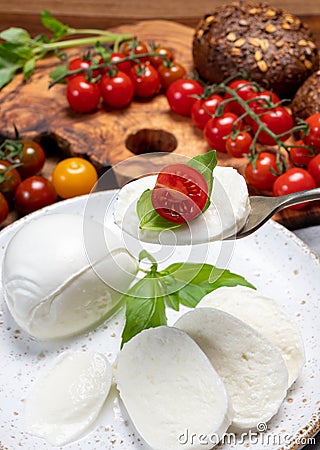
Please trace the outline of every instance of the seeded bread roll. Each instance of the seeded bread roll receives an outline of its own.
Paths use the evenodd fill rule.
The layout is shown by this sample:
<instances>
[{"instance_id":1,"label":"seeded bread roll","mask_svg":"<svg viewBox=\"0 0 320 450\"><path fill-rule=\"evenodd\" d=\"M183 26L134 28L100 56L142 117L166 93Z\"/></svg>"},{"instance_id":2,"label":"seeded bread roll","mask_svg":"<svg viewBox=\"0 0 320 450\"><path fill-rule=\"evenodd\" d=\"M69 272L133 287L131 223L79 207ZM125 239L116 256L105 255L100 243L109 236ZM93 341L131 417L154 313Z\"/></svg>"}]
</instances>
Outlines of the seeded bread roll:
<instances>
[{"instance_id":1,"label":"seeded bread roll","mask_svg":"<svg viewBox=\"0 0 320 450\"><path fill-rule=\"evenodd\" d=\"M241 71L246 71L255 81L269 89L274 90L281 98L293 98L296 91L309 76L319 68L319 51L308 27L301 22L299 18L281 9L271 6L267 3L236 2L219 7L210 14L205 15L196 28L193 43L193 53L194 65L201 78L211 83L219 83L231 75L235 75Z\"/></svg>"},{"instance_id":2,"label":"seeded bread roll","mask_svg":"<svg viewBox=\"0 0 320 450\"><path fill-rule=\"evenodd\" d=\"M296 118L306 119L313 114L320 113L320 69L309 77L298 90L295 96L291 105L292 114Z\"/></svg>"}]
</instances>

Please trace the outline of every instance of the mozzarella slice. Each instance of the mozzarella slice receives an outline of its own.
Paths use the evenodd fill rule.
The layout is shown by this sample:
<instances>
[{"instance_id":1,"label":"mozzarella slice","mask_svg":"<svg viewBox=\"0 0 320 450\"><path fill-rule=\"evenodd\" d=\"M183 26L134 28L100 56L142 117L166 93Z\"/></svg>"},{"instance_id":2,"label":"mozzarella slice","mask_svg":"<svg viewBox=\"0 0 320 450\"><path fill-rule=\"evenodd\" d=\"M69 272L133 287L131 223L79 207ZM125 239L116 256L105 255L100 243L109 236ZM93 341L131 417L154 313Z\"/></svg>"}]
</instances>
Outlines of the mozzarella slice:
<instances>
[{"instance_id":1,"label":"mozzarella slice","mask_svg":"<svg viewBox=\"0 0 320 450\"><path fill-rule=\"evenodd\" d=\"M260 294L256 291L247 287L241 286L233 287L222 287L205 296L198 305L198 307L213 307L233 315L252 327L269 339L280 351L286 364L289 376L288 381L289 388L297 378L304 364L305 360L304 345L298 328L281 306L274 300Z\"/></svg>"},{"instance_id":2,"label":"mozzarella slice","mask_svg":"<svg viewBox=\"0 0 320 450\"><path fill-rule=\"evenodd\" d=\"M210 206L205 212L189 223L175 229L162 231L144 230L139 229L139 219L137 215L136 208L137 202L143 192L148 189L153 189L157 178L156 176L149 176L132 181L123 187L119 193L115 206L114 217L117 224L126 232L130 235L142 241L153 243L160 243L168 245L175 243L179 245L183 245L193 243L200 243L219 239L233 235L238 230L242 228L246 222L250 211L250 207L247 186L243 177L234 168L217 166L213 171L214 179Z\"/></svg>"},{"instance_id":3,"label":"mozzarella slice","mask_svg":"<svg viewBox=\"0 0 320 450\"><path fill-rule=\"evenodd\" d=\"M235 432L252 428L256 429L259 423L269 421L278 411L286 395L288 382L288 376L286 366L279 350L268 340L248 325L231 315L213 308L198 308L187 313L177 320L174 326L178 327L190 335L206 354L225 384L234 410L234 416L232 427Z\"/></svg>"},{"instance_id":4,"label":"mozzarella slice","mask_svg":"<svg viewBox=\"0 0 320 450\"><path fill-rule=\"evenodd\" d=\"M123 292L127 290L130 284L134 280L137 269L137 263L123 247L122 242L108 229L90 219L70 214L53 214L34 219L20 229L13 237L9 243L4 256L2 277L4 296L11 314L20 327L33 336L39 339L50 339L66 337L85 331L97 325L111 315L118 306Z\"/></svg>"},{"instance_id":5,"label":"mozzarella slice","mask_svg":"<svg viewBox=\"0 0 320 450\"><path fill-rule=\"evenodd\" d=\"M130 340L123 348L118 357L115 369L115 377L120 396L137 430L148 444L155 450L196 449L210 448L216 444L228 427L231 421L231 413L225 388L221 380L205 355L194 341L185 333L177 329L169 327L160 327L152 329L145 330ZM203 435L208 435L207 446L204 441L200 442Z\"/></svg>"},{"instance_id":6,"label":"mozzarella slice","mask_svg":"<svg viewBox=\"0 0 320 450\"><path fill-rule=\"evenodd\" d=\"M64 445L79 438L97 418L111 387L112 375L112 370L111 366L103 355L96 353L77 351L68 351L60 355L51 369L35 385L27 398L25 416L27 428L30 433L42 438L54 445Z\"/></svg>"}]
</instances>

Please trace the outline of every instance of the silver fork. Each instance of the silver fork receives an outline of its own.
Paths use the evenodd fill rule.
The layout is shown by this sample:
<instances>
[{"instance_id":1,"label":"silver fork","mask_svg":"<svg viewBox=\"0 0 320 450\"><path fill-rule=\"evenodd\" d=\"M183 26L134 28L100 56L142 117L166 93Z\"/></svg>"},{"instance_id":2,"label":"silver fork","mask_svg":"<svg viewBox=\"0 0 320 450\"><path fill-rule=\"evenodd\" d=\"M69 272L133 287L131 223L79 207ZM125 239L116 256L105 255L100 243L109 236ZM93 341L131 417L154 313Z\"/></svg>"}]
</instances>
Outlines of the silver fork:
<instances>
[{"instance_id":1,"label":"silver fork","mask_svg":"<svg viewBox=\"0 0 320 450\"><path fill-rule=\"evenodd\" d=\"M235 234L229 237L225 238L227 240L238 239L249 235L259 228L276 213L289 206L292 206L307 201L320 200L320 188L314 188L316 189L307 190L277 197L255 196L250 197L251 211L244 227Z\"/></svg>"}]
</instances>

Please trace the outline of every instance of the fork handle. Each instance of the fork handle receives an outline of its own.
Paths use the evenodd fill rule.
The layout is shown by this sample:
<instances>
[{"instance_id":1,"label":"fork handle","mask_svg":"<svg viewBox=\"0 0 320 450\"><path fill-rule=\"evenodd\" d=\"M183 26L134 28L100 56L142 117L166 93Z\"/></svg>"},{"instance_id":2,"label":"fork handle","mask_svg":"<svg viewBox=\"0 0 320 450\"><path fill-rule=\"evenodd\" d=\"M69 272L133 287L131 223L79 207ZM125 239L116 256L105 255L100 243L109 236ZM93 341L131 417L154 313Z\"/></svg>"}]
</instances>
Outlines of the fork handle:
<instances>
[{"instance_id":1,"label":"fork handle","mask_svg":"<svg viewBox=\"0 0 320 450\"><path fill-rule=\"evenodd\" d=\"M277 207L277 211L281 210L286 207L291 206L308 201L316 200L320 200L320 187L312 189L293 193L278 197Z\"/></svg>"}]
</instances>

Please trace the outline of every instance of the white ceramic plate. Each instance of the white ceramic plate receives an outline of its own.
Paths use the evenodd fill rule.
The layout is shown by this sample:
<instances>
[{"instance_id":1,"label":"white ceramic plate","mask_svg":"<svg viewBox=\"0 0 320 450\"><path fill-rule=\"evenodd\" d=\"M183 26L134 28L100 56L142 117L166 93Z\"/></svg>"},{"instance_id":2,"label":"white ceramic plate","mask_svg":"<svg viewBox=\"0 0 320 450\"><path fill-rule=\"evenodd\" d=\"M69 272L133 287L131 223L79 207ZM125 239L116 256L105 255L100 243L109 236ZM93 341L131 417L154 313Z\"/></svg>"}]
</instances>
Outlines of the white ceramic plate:
<instances>
[{"instance_id":1,"label":"white ceramic plate","mask_svg":"<svg viewBox=\"0 0 320 450\"><path fill-rule=\"evenodd\" d=\"M269 424L266 432L243 442L239 439L234 443L220 444L217 448L225 450L255 448L260 450L299 449L304 442L298 439L312 436L320 427L320 329L319 325L320 309L320 260L295 236L277 223L270 221L253 235L236 242L212 243L207 246L198 246L193 253L189 247L179 247L170 251L158 248L156 257L161 257L164 266L175 261L191 261L206 262L227 268L244 276L264 294L275 298L284 307L300 327L306 350L306 363L300 378L291 389L279 412ZM58 354L67 349L92 349L104 353L112 363L118 352L123 322L123 310L95 331L68 341L46 343L33 340L17 327L9 314L0 292L0 450L22 448L27 450L52 448L42 440L30 435L24 424L24 402L31 386L50 366ZM130 423L113 389L108 398L102 413L91 430L79 440L63 448L68 449L94 450L98 449L111 450L148 449ZM14 223L0 233L0 259L2 263L5 247L15 232L27 222L40 215L65 212L83 214L84 209L99 220L114 192L106 191L91 195L88 209L86 196L61 202L30 215ZM169 325L175 320L175 314L168 314Z\"/></svg>"}]
</instances>

